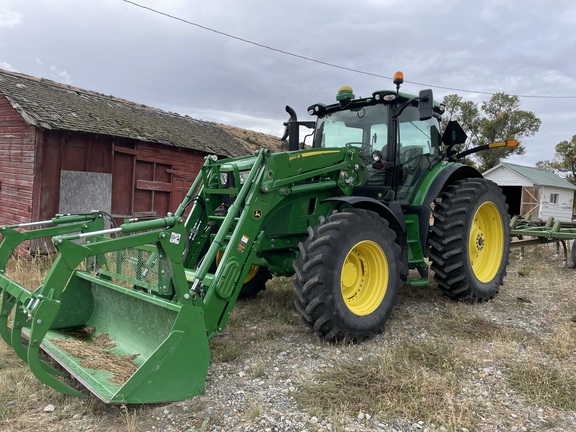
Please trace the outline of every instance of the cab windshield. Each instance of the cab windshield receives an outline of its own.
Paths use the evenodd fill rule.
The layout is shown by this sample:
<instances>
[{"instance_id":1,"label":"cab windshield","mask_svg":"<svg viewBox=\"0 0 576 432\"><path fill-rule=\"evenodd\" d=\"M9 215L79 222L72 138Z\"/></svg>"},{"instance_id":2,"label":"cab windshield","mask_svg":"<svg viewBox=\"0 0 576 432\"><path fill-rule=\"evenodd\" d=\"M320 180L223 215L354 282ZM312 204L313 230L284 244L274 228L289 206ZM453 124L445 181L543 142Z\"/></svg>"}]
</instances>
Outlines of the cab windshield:
<instances>
[{"instance_id":1,"label":"cab windshield","mask_svg":"<svg viewBox=\"0 0 576 432\"><path fill-rule=\"evenodd\" d=\"M393 149L388 150L388 113L389 105L377 104L358 108L330 113L318 119L314 143L314 147L336 147L355 146L359 148L359 154L365 165L365 185L376 186L390 185L394 188L396 199L402 203L409 203L418 189L418 186L432 166L442 159L442 154L439 123L436 117L422 121L417 107L411 106L406 107L398 118L397 142L393 144ZM394 181L392 171L384 171L380 168L374 168L372 156L373 151L380 151L384 159L397 167L397 174Z\"/></svg>"},{"instance_id":2,"label":"cab windshield","mask_svg":"<svg viewBox=\"0 0 576 432\"><path fill-rule=\"evenodd\" d=\"M388 132L388 105L378 104L357 109L330 113L318 119L313 147L343 147L350 145L362 147L361 154L369 154L376 149L386 155L386 151ZM408 152L438 156L441 151L438 119L433 118L423 121L419 120L418 108L409 106L403 111L399 118L398 140L399 144L399 155L401 160L403 154Z\"/></svg>"},{"instance_id":3,"label":"cab windshield","mask_svg":"<svg viewBox=\"0 0 576 432\"><path fill-rule=\"evenodd\" d=\"M358 109L334 112L326 115L318 120L313 147L344 147L347 145L369 145L380 144L380 146L386 145L387 135L387 107L380 104L378 105L368 106Z\"/></svg>"}]
</instances>

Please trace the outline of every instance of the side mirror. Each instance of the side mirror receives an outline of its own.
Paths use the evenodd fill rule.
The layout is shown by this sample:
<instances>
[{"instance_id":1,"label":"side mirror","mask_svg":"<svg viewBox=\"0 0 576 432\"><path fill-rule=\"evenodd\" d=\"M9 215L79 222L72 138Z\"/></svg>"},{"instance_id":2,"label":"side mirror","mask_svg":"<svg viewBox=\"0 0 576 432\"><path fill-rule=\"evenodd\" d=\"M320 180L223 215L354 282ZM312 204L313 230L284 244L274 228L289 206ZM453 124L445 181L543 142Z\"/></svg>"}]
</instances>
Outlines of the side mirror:
<instances>
[{"instance_id":1,"label":"side mirror","mask_svg":"<svg viewBox=\"0 0 576 432\"><path fill-rule=\"evenodd\" d=\"M423 121L432 118L433 114L434 101L433 100L433 93L431 89L428 89L419 91L419 112L420 120Z\"/></svg>"}]
</instances>

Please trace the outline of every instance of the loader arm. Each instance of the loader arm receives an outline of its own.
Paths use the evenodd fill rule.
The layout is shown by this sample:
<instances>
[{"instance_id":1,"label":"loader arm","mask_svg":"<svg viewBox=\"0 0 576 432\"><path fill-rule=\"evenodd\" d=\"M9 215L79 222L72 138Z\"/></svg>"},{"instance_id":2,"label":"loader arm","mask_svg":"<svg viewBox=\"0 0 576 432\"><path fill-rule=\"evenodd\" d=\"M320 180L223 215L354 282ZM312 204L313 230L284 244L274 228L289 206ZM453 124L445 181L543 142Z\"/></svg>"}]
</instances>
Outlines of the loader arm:
<instances>
[{"instance_id":1,"label":"loader arm","mask_svg":"<svg viewBox=\"0 0 576 432\"><path fill-rule=\"evenodd\" d=\"M25 231L26 226L0 228L3 238L0 248L0 281L1 299L0 334L41 381L63 393L80 395L42 355L46 354L91 392L107 403L143 403L181 400L200 393L203 389L209 363L208 338L225 327L243 283L254 261L264 264L263 249L282 245L286 253L295 254L297 243L315 216L314 212L299 221L296 229L277 243L270 230L279 211L288 212L302 200L316 203L317 197L350 194L363 177L357 150L353 148L312 149L276 154L261 149L255 156L219 161L209 156L183 202L174 213L162 218L142 221L130 220L116 228L105 229L98 216L67 217L50 221L51 226ZM26 287L10 278L5 269L6 260L23 241L43 237L52 242L58 253L55 261L40 287ZM127 373L117 371L118 364L126 365ZM110 342L105 346L99 346L102 339ZM99 358L108 359L102 363L94 363Z\"/></svg>"},{"instance_id":2,"label":"loader arm","mask_svg":"<svg viewBox=\"0 0 576 432\"><path fill-rule=\"evenodd\" d=\"M224 216L209 216L211 209L207 210L196 200L187 224L192 227L198 215L208 213L206 220L216 220L221 219L219 229L213 237L207 252L201 256L199 266L194 270L188 270L186 275L193 280L190 291L203 299L205 312L206 330L209 335L224 328L245 279L257 255L263 246L267 232L264 228L271 214L281 205L282 201L304 193L315 196L326 190L350 194L360 179L361 173L357 149L313 149L284 153L273 154L266 150L261 150L253 161L242 160L238 162L224 161L220 164L206 163L202 175L204 181L198 192L203 201L222 203L216 198L231 193L236 197ZM241 188L225 189L215 187L212 180L224 173L232 173L239 181L240 173L246 170L247 165L252 164ZM214 275L208 273L219 251L224 251ZM191 240L192 245L198 239L202 242L200 230ZM188 267L196 267L191 262Z\"/></svg>"}]
</instances>

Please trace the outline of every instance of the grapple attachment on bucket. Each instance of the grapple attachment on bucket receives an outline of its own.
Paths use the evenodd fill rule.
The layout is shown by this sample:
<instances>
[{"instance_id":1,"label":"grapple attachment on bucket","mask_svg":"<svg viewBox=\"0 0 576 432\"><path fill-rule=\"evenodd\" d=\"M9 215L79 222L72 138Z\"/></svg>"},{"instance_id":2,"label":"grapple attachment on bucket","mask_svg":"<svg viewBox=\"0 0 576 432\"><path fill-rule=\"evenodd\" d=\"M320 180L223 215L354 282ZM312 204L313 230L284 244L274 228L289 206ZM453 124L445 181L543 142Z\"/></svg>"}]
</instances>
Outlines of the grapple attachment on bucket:
<instances>
[{"instance_id":1,"label":"grapple attachment on bucket","mask_svg":"<svg viewBox=\"0 0 576 432\"><path fill-rule=\"evenodd\" d=\"M105 229L101 214L61 217L42 222L0 228L3 238L0 248L0 289L1 297L0 334L41 381L63 393L81 395L76 387L68 384L68 373L91 392L107 403L147 403L181 400L202 393L209 364L208 338L225 325L254 258L260 231L260 221L251 219L254 210L245 204L256 189L255 178L262 178L264 152L258 156L241 161L242 169L249 171L245 184L233 190L234 200L225 215L215 210L231 195L220 190L221 165L209 157L185 199L173 215L144 221L130 220L116 228ZM55 260L40 286L34 290L11 278L6 264L13 251L24 241L45 237L50 240L57 251ZM238 177L240 168L233 164L226 167ZM186 222L183 215L191 203L190 214ZM223 259L215 266L217 253Z\"/></svg>"},{"instance_id":2,"label":"grapple attachment on bucket","mask_svg":"<svg viewBox=\"0 0 576 432\"><path fill-rule=\"evenodd\" d=\"M188 284L181 260L185 241L175 241L186 236L182 217L172 217L123 225L119 228L103 230L99 215L93 215L81 223L67 223L63 218L44 222L55 226L22 232L15 231L19 227L2 227L3 241L0 247L1 266L0 281L1 294L0 333L5 341L13 347L18 356L27 362L36 377L61 392L78 396L82 394L62 379L61 367L106 403L137 403L179 400L198 394L203 390L209 361L208 343L202 309L192 303L191 295L175 303L177 283L187 290ZM9 278L5 270L7 256L23 241L57 233L53 240L59 253L40 287L34 291ZM113 238L106 235L130 232L130 236Z\"/></svg>"},{"instance_id":3,"label":"grapple attachment on bucket","mask_svg":"<svg viewBox=\"0 0 576 432\"><path fill-rule=\"evenodd\" d=\"M332 196L335 188L351 193L361 174L358 152L353 147L329 150L305 149L287 153L272 154L267 149L243 158L218 160L209 155L185 198L173 215L149 220L130 220L118 227L105 229L101 214L58 217L48 221L0 228L3 239L0 245L0 334L41 381L64 393L80 395L79 391L67 382L69 374L86 389L107 403L147 403L180 400L196 395L203 390L209 362L208 339L225 326L247 277L254 267L265 268L275 275L291 275L299 244L307 235L308 228L323 214L328 214L337 203L324 199ZM13 278L6 264L15 249L26 240L49 238L57 251L54 263L38 288L31 288Z\"/></svg>"}]
</instances>

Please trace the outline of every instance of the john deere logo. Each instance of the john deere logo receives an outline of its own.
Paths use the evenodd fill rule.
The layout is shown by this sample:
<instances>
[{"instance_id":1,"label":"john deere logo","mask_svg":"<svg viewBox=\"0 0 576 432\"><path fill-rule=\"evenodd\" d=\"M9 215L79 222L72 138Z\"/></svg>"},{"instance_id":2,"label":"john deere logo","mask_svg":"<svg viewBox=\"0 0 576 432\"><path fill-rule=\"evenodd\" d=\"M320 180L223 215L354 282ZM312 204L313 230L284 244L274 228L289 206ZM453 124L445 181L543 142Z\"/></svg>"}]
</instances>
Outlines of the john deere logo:
<instances>
[{"instance_id":1,"label":"john deere logo","mask_svg":"<svg viewBox=\"0 0 576 432\"><path fill-rule=\"evenodd\" d=\"M262 214L261 210L257 210L259 209L255 210L254 209L253 217L256 219L260 219L262 216Z\"/></svg>"}]
</instances>

